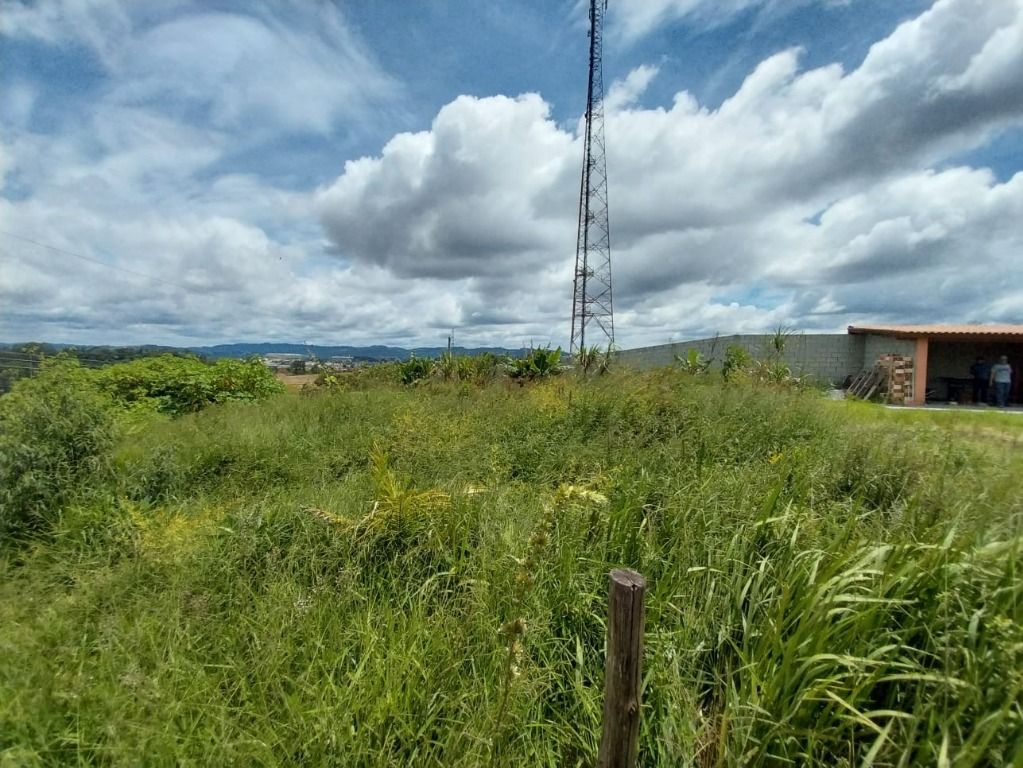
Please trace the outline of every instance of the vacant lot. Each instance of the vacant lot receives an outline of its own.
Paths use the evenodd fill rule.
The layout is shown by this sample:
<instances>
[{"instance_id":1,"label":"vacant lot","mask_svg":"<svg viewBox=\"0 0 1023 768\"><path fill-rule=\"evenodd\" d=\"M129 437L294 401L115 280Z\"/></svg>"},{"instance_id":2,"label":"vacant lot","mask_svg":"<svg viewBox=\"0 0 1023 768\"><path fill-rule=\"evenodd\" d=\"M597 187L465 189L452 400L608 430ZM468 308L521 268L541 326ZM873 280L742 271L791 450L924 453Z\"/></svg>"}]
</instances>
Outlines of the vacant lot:
<instances>
[{"instance_id":1,"label":"vacant lot","mask_svg":"<svg viewBox=\"0 0 1023 768\"><path fill-rule=\"evenodd\" d=\"M302 391L303 387L308 388L314 386L317 380L321 376L318 374L293 374L282 372L277 372L276 377L289 391L296 392Z\"/></svg>"},{"instance_id":2,"label":"vacant lot","mask_svg":"<svg viewBox=\"0 0 1023 768\"><path fill-rule=\"evenodd\" d=\"M817 394L758 388L663 372L582 380L566 377L524 386L428 383L415 387L360 381L355 389L221 404L181 417L133 415L111 445L109 471L88 475L29 542L5 547L0 571L0 764L223 765L592 765L599 740L607 570L634 567L649 578L641 755L642 765L1019 765L1023 760L1023 528L1023 421L962 414L913 415L826 401Z\"/></svg>"}]
</instances>

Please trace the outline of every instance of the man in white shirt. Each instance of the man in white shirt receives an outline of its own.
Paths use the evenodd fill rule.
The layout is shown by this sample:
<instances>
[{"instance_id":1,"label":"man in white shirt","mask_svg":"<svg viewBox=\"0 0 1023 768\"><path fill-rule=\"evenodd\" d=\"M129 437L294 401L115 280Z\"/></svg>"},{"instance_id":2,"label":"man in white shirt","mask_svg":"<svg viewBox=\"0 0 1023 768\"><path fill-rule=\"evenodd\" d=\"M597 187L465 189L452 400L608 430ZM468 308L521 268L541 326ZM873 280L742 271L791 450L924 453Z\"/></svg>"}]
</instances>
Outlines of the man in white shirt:
<instances>
[{"instance_id":1,"label":"man in white shirt","mask_svg":"<svg viewBox=\"0 0 1023 768\"><path fill-rule=\"evenodd\" d=\"M1009 394L1012 378L1012 369L1008 362L1007 356L1000 356L999 362L991 366L990 383L994 392L995 404L1000 407L1007 407Z\"/></svg>"}]
</instances>

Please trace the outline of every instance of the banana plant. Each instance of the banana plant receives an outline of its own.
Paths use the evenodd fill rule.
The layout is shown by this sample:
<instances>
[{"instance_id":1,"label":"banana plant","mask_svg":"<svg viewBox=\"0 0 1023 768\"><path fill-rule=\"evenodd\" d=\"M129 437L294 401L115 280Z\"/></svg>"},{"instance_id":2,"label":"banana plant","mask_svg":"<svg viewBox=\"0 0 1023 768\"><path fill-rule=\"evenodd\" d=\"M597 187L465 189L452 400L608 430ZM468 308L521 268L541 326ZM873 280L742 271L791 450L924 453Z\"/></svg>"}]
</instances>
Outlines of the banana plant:
<instances>
[{"instance_id":1,"label":"banana plant","mask_svg":"<svg viewBox=\"0 0 1023 768\"><path fill-rule=\"evenodd\" d=\"M707 371L711 363L709 359L704 358L700 351L694 348L690 348L684 357L677 355L674 357L684 372L694 375L702 374Z\"/></svg>"},{"instance_id":2,"label":"banana plant","mask_svg":"<svg viewBox=\"0 0 1023 768\"><path fill-rule=\"evenodd\" d=\"M559 374L562 370L561 363L562 351L560 347L552 350L548 347L544 348L537 347L530 350L528 354L524 357L513 361L509 373L512 378L522 380L530 380L545 379Z\"/></svg>"}]
</instances>

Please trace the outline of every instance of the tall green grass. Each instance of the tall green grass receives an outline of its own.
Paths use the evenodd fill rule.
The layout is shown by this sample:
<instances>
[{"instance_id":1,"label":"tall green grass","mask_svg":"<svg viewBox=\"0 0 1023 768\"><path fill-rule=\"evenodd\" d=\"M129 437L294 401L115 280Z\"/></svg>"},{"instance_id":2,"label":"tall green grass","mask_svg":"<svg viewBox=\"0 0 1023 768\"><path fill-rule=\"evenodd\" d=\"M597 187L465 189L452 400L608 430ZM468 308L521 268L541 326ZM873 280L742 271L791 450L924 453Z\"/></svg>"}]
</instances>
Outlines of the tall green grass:
<instances>
[{"instance_id":1,"label":"tall green grass","mask_svg":"<svg viewBox=\"0 0 1023 768\"><path fill-rule=\"evenodd\" d=\"M607 572L618 565L641 570L649 581L641 751L642 765L1003 766L1023 763L1023 646L1020 452L1012 442L962 432L937 422L895 424L879 410L837 407L810 394L707 383L676 373L557 379L532 386L428 383L412 390L387 386L308 397L280 396L258 404L231 403L173 420L155 420L120 443L112 457L113 472L94 493L63 505L50 534L31 545L1 550L0 588L0 765L593 765L599 739Z\"/></svg>"}]
</instances>

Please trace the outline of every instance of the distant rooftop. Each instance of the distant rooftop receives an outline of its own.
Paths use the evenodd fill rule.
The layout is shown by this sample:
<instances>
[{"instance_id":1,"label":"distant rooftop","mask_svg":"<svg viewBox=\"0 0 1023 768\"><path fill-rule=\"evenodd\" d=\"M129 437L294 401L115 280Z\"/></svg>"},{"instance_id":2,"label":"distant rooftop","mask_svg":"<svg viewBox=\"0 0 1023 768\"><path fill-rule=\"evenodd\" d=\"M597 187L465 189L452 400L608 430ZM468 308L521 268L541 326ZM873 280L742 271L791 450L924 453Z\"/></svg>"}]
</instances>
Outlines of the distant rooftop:
<instances>
[{"instance_id":1,"label":"distant rooftop","mask_svg":"<svg viewBox=\"0 0 1023 768\"><path fill-rule=\"evenodd\" d=\"M1023 325L1003 324L922 324L918 325L890 325L848 326L849 334L871 334L904 337L943 337L952 338L975 337L1019 337L1023 341Z\"/></svg>"}]
</instances>

